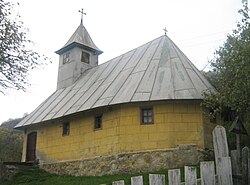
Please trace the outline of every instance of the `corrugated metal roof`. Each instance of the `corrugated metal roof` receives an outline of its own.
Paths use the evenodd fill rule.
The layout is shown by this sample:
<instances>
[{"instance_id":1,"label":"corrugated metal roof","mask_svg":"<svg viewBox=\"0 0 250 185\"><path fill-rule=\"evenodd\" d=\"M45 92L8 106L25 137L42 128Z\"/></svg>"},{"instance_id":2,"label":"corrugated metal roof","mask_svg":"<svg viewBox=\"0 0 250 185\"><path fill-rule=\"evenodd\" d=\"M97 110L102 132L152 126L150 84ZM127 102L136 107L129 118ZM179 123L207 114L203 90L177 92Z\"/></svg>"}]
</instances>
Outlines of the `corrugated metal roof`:
<instances>
[{"instance_id":1,"label":"corrugated metal roof","mask_svg":"<svg viewBox=\"0 0 250 185\"><path fill-rule=\"evenodd\" d=\"M83 26L82 21L81 23L74 33L70 38L68 41L62 48L55 52L58 54L60 54L73 47L76 45L80 47L87 47L88 49L92 49L94 51L99 55L99 54L103 53L94 43L85 27Z\"/></svg>"},{"instance_id":2,"label":"corrugated metal roof","mask_svg":"<svg viewBox=\"0 0 250 185\"><path fill-rule=\"evenodd\" d=\"M213 90L213 87L191 62L171 40L170 38L164 35L105 63L86 71L76 83L66 88L60 89L55 92L34 111L16 126L20 127L57 118L98 107L123 103L146 101L165 100L188 99L202 99L202 92L209 89Z\"/></svg>"}]
</instances>

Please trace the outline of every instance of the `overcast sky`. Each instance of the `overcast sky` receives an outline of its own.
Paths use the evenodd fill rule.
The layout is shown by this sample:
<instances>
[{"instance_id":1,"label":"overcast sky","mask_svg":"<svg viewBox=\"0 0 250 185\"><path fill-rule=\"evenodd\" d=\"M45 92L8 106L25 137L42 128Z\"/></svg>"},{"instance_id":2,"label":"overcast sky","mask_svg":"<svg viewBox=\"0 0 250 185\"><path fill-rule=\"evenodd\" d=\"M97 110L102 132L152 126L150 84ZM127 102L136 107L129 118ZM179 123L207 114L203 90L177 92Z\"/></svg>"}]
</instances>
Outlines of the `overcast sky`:
<instances>
[{"instance_id":1,"label":"overcast sky","mask_svg":"<svg viewBox=\"0 0 250 185\"><path fill-rule=\"evenodd\" d=\"M54 52L63 46L74 32L80 23L81 14L77 11L83 8L87 15L83 17L83 23L96 45L104 52L99 58L99 62L102 63L122 54L154 39L164 34L163 28L166 27L168 31L168 35L187 56L194 64L197 68L201 70L205 68L209 60L213 59L213 53L226 39L226 35L236 28L236 22L241 19L237 11L242 7L241 0L104 0L33 0L19 0L20 5L14 9L20 14L25 26L29 29L29 37L35 44L34 49L52 59L53 63L46 66L41 69L30 72L29 81L31 85L25 92L10 90L7 95L0 94L0 123L11 118L15 118L22 117L24 113L30 113L51 94L56 90L58 60L59 58Z\"/></svg>"}]
</instances>

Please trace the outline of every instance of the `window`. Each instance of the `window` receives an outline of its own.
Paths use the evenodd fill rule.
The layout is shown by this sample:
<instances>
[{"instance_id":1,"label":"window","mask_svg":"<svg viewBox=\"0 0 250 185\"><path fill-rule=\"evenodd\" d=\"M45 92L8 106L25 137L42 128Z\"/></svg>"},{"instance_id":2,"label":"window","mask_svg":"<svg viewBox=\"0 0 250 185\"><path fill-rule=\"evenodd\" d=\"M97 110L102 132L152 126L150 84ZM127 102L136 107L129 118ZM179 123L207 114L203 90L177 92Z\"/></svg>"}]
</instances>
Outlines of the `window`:
<instances>
[{"instance_id":1,"label":"window","mask_svg":"<svg viewBox=\"0 0 250 185\"><path fill-rule=\"evenodd\" d=\"M102 127L102 115L99 115L95 117L94 128L94 130L101 129Z\"/></svg>"},{"instance_id":2,"label":"window","mask_svg":"<svg viewBox=\"0 0 250 185\"><path fill-rule=\"evenodd\" d=\"M82 50L81 61L82 62L89 64L89 56L91 56L87 53L83 51Z\"/></svg>"},{"instance_id":3,"label":"window","mask_svg":"<svg viewBox=\"0 0 250 185\"><path fill-rule=\"evenodd\" d=\"M209 112L209 118L211 123L216 123L216 116L217 116L215 112L213 111L215 110L210 109Z\"/></svg>"},{"instance_id":4,"label":"window","mask_svg":"<svg viewBox=\"0 0 250 185\"><path fill-rule=\"evenodd\" d=\"M63 131L62 135L65 136L70 134L70 123L69 122L65 122L64 124L63 122Z\"/></svg>"},{"instance_id":5,"label":"window","mask_svg":"<svg viewBox=\"0 0 250 185\"><path fill-rule=\"evenodd\" d=\"M144 124L153 124L153 108L141 108L141 123Z\"/></svg>"},{"instance_id":6,"label":"window","mask_svg":"<svg viewBox=\"0 0 250 185\"><path fill-rule=\"evenodd\" d=\"M64 54L63 57L63 64L70 62L69 61L70 52L68 52Z\"/></svg>"}]
</instances>

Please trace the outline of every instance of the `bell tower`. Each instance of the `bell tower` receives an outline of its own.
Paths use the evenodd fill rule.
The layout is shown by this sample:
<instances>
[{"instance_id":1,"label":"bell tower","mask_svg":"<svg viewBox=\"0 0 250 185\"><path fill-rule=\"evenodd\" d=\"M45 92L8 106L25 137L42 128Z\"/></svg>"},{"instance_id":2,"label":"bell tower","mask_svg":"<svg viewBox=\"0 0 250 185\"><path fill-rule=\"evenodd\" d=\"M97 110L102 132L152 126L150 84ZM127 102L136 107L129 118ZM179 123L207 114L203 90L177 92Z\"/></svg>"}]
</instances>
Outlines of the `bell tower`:
<instances>
[{"instance_id":1,"label":"bell tower","mask_svg":"<svg viewBox=\"0 0 250 185\"><path fill-rule=\"evenodd\" d=\"M91 38L86 29L83 25L83 13L84 15L83 9L78 12L82 13L81 23L65 45L55 53L59 55L59 67L58 72L57 89L59 89L67 87L73 84L81 75L85 71L90 68L94 67L98 65L98 56L103 53L94 43Z\"/></svg>"}]
</instances>

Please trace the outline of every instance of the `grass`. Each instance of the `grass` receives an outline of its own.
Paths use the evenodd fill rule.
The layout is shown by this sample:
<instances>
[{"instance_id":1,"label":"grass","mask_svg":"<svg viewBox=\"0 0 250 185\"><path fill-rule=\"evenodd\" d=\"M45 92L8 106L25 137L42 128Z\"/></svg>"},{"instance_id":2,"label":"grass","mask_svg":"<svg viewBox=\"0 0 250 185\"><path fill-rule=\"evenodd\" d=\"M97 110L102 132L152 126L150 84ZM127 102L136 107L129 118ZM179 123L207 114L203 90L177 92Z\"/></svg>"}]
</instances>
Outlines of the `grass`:
<instances>
[{"instance_id":1,"label":"grass","mask_svg":"<svg viewBox=\"0 0 250 185\"><path fill-rule=\"evenodd\" d=\"M0 181L0 185L98 185L102 184L111 185L113 181L124 180L126 185L129 185L131 177L142 175L143 177L144 185L149 185L148 179L149 173L127 174L112 175L102 176L101 177L97 176L93 177L94 176L80 176L78 177L66 175L60 175L52 174L45 172L45 171L38 168L24 167L19 167L19 168L16 174L12 180L8 181ZM160 170L162 171L152 172L154 174L165 174L166 178L166 183L167 181L167 170ZM183 182L184 178L183 175L184 170L185 169L181 168L182 180Z\"/></svg>"}]
</instances>

